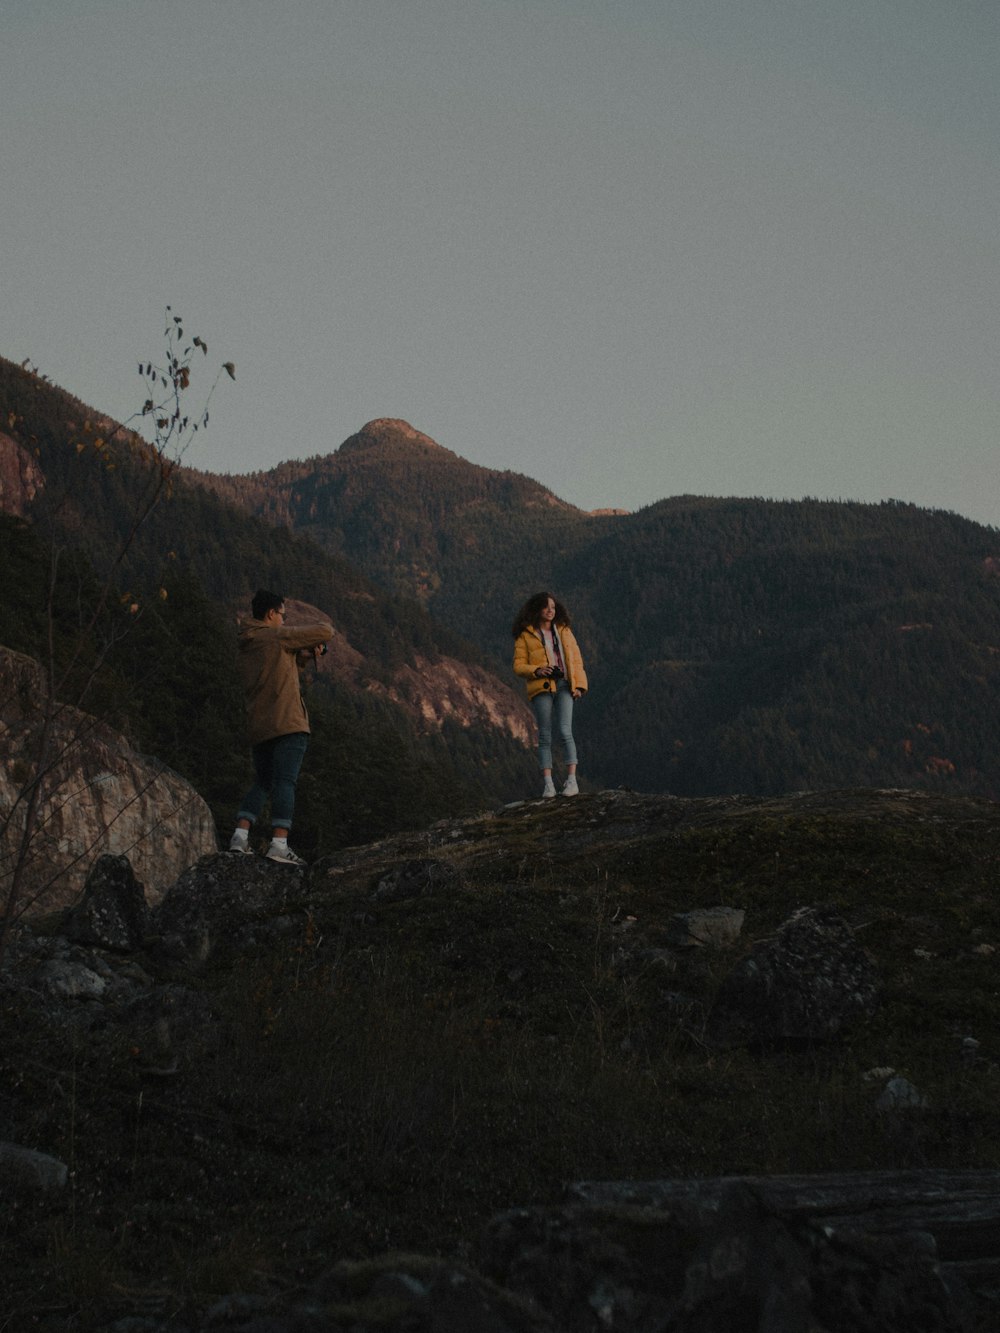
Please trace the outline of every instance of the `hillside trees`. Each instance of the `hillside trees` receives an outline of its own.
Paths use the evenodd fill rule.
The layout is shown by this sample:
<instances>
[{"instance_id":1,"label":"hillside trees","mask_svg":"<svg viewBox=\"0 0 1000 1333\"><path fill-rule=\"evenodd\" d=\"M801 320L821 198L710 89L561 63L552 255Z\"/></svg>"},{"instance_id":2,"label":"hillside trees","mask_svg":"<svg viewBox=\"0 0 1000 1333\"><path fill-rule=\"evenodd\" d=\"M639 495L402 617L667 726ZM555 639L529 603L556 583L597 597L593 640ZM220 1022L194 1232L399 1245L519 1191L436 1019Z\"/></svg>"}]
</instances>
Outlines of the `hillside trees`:
<instances>
[{"instance_id":1,"label":"hillside trees","mask_svg":"<svg viewBox=\"0 0 1000 1333\"><path fill-rule=\"evenodd\" d=\"M62 789L68 758L94 726L95 709L101 712L101 691L113 674L111 658L142 613L144 597L155 593L127 586L129 559L138 533L170 489L173 473L193 435L208 423L208 406L218 374L195 420L184 411L196 354L207 356L207 346L199 336L186 342L182 320L167 307L163 365L147 361L138 367L147 397L131 421L123 424L82 413L70 422L60 413L83 405L48 393L45 380L32 369L5 367L6 426L18 446L39 458L46 449L45 482L31 514L36 532L30 536L15 524L5 523L2 537L25 583L10 591L10 637L34 647L43 666L41 696L34 702L37 721L10 800L0 813L0 954L12 923L26 906L28 877L44 812L71 799ZM81 522L81 477L107 494L125 488L124 502L109 506L109 522L100 542L98 570L74 538ZM129 429L138 419L147 424L147 438ZM34 595L33 607L25 605L28 590ZM56 724L71 718L69 732ZM33 884L32 897L46 889ZM222 368L234 375L231 362Z\"/></svg>"},{"instance_id":2,"label":"hillside trees","mask_svg":"<svg viewBox=\"0 0 1000 1333\"><path fill-rule=\"evenodd\" d=\"M994 705L1000 649L1000 534L957 516L907 505L674 497L627 516L583 515L528 478L479 469L399 422L373 422L332 455L292 462L247 478L213 478L180 470L172 503L151 513L134 546L136 566L152 579L167 548L227 613L243 605L260 581L319 606L365 659L357 684L378 694L399 667L448 653L465 662L485 662L511 685L509 624L515 609L531 592L550 588L570 607L592 686L579 711L577 734L585 777L596 783L696 795L855 785L944 787L984 795L1000 792L1000 717ZM480 739L468 734L450 745L459 774L494 775L526 765L498 747L485 764L467 763L462 752ZM87 497L88 518L112 504L110 494Z\"/></svg>"},{"instance_id":3,"label":"hillside trees","mask_svg":"<svg viewBox=\"0 0 1000 1333\"><path fill-rule=\"evenodd\" d=\"M918 510L911 506L721 501L683 511L675 503L651 507L563 572L567 599L583 608L598 715L592 740L608 777L691 795L739 791L759 793L859 784L939 787L942 782L987 796L1000 788L996 694L1000 648L1000 586L987 563L996 535L957 516ZM631 725L635 749L620 742ZM618 688L607 688L610 669Z\"/></svg>"},{"instance_id":4,"label":"hillside trees","mask_svg":"<svg viewBox=\"0 0 1000 1333\"><path fill-rule=\"evenodd\" d=\"M93 626L91 657L101 654L101 667L88 686L91 704L138 748L185 776L206 799L217 821L227 827L251 772L233 660L236 612L246 610L255 587L270 585L322 609L360 659L358 681L334 686L323 675L309 691L315 726L296 823L296 837L310 854L521 794L534 767L524 747L488 726L427 732L386 698L398 667L435 663L443 653L475 666L483 659L456 631L440 626L414 600L385 595L346 560L323 551L307 538L249 517L170 470L161 499L131 532L126 516L143 492L150 460L115 438L110 468L87 441L111 436L96 414L26 370L0 360L0 403L39 462L47 486L23 520L4 519L0 543L25 574L0 589L0 640L39 658L47 653L45 542L59 545L61 579L52 586L69 611L54 610L56 653L64 653L105 581L110 590L104 612L114 632ZM110 535L130 541L126 558L113 567ZM77 587L66 581L78 566Z\"/></svg>"},{"instance_id":5,"label":"hillside trees","mask_svg":"<svg viewBox=\"0 0 1000 1333\"><path fill-rule=\"evenodd\" d=\"M509 619L527 594L552 589L571 610L587 663L592 690L578 717L583 770L591 779L689 795L852 784L939 786L943 781L979 795L1000 791L1000 738L993 699L1000 634L1000 536L956 515L906 505L672 497L628 516L584 515L529 480L476 467L399 422L373 421L331 455L279 466L250 478L195 479L282 523L358 563L378 585L418 596L433 616L472 640L501 676L510 672Z\"/></svg>"}]
</instances>

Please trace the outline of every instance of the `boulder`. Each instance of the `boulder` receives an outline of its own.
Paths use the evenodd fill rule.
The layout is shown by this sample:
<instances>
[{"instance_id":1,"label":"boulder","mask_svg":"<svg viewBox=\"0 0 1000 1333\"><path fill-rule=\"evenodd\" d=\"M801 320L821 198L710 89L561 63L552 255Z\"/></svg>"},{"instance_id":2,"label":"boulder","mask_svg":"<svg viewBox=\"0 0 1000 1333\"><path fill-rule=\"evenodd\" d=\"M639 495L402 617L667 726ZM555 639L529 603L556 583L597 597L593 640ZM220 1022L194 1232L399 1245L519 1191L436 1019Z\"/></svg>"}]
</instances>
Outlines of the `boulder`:
<instances>
[{"instance_id":1,"label":"boulder","mask_svg":"<svg viewBox=\"0 0 1000 1333\"><path fill-rule=\"evenodd\" d=\"M120 952L128 952L137 949L150 931L151 918L143 887L136 878L127 856L102 855L95 863L86 881L82 900L70 910L64 924L64 933L68 939Z\"/></svg>"},{"instance_id":2,"label":"boulder","mask_svg":"<svg viewBox=\"0 0 1000 1333\"><path fill-rule=\"evenodd\" d=\"M55 958L42 963L35 975L36 982L48 995L61 1000L97 1000L104 996L107 989L107 981L96 970L77 960Z\"/></svg>"},{"instance_id":3,"label":"boulder","mask_svg":"<svg viewBox=\"0 0 1000 1333\"><path fill-rule=\"evenodd\" d=\"M126 855L153 903L187 866L218 847L214 823L208 806L189 783L159 761L137 753L120 733L83 711L62 703L51 720L39 788L39 801L26 859L20 858L26 802L22 799L26 784L37 771L47 682L39 662L0 646L0 903L9 888L18 858L25 862L18 903L29 912L49 911L69 905L82 891L91 862L100 854Z\"/></svg>"},{"instance_id":4,"label":"boulder","mask_svg":"<svg viewBox=\"0 0 1000 1333\"><path fill-rule=\"evenodd\" d=\"M35 1196L59 1192L65 1187L68 1177L68 1166L56 1157L3 1141L0 1145L0 1194L9 1195Z\"/></svg>"},{"instance_id":5,"label":"boulder","mask_svg":"<svg viewBox=\"0 0 1000 1333\"><path fill-rule=\"evenodd\" d=\"M228 852L205 857L182 873L152 913L153 928L169 954L190 962L202 962L211 954L236 952L258 938L283 933L282 918L290 892L301 889L304 871L298 867L279 864L259 856Z\"/></svg>"},{"instance_id":6,"label":"boulder","mask_svg":"<svg viewBox=\"0 0 1000 1333\"><path fill-rule=\"evenodd\" d=\"M708 1036L713 1041L769 1045L800 1045L829 1040L853 1023L871 1016L877 1006L880 988L878 970L869 955L856 942L851 929L833 907L810 907L797 910L769 939L759 942L723 981L709 1017Z\"/></svg>"},{"instance_id":7,"label":"boulder","mask_svg":"<svg viewBox=\"0 0 1000 1333\"><path fill-rule=\"evenodd\" d=\"M673 915L668 922L667 930L669 944L684 947L711 947L722 948L730 946L739 939L746 913L741 909L721 906L711 908L694 910Z\"/></svg>"}]
</instances>

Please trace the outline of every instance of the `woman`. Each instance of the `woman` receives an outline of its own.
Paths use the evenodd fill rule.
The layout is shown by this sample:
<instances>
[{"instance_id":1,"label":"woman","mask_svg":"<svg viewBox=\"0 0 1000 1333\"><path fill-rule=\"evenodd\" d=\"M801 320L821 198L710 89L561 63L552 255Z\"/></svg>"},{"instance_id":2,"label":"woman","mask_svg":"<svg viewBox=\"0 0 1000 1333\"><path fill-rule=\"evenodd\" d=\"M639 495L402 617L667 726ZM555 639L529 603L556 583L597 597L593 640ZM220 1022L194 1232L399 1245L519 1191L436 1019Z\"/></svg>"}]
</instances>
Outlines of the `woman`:
<instances>
[{"instance_id":1,"label":"woman","mask_svg":"<svg viewBox=\"0 0 1000 1333\"><path fill-rule=\"evenodd\" d=\"M586 692L588 684L580 652L565 608L548 592L540 592L529 598L520 611L511 629L515 641L513 671L526 680L528 697L535 714L538 730L538 755L544 781L542 797L548 799L556 795L552 777L552 725L554 712L557 730L563 745L568 775L561 791L566 797L578 794L576 749L572 729L573 702Z\"/></svg>"}]
</instances>

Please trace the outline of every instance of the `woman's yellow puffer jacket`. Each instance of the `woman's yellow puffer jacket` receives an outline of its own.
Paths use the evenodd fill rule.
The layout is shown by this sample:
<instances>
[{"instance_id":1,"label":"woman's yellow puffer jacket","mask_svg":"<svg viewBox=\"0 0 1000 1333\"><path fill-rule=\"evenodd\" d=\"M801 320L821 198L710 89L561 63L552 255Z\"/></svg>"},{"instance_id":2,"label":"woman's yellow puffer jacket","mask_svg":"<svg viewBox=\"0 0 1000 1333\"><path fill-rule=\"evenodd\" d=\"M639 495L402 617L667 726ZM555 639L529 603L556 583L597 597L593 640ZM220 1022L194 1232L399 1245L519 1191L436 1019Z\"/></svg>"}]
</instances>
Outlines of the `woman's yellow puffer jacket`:
<instances>
[{"instance_id":1,"label":"woman's yellow puffer jacket","mask_svg":"<svg viewBox=\"0 0 1000 1333\"><path fill-rule=\"evenodd\" d=\"M515 673L525 679L529 701L538 694L545 691L554 692L558 683L547 677L538 677L534 675L537 668L549 665L541 635L537 629L529 628L522 632L515 641L513 668ZM571 629L566 625L558 625L557 629L562 646L568 683L571 690L587 691L588 684L579 647Z\"/></svg>"}]
</instances>

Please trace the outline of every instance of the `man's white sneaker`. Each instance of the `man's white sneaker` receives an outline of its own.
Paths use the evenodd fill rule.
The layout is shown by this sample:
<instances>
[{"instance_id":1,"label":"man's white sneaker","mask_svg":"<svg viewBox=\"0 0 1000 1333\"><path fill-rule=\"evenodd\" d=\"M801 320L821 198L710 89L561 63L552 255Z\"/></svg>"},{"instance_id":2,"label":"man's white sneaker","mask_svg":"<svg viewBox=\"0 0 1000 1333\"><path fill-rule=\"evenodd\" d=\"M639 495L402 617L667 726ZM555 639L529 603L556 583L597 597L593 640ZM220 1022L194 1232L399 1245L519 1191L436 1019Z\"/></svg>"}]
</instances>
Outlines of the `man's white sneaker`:
<instances>
[{"instance_id":1,"label":"man's white sneaker","mask_svg":"<svg viewBox=\"0 0 1000 1333\"><path fill-rule=\"evenodd\" d=\"M579 790L577 780L575 774L570 774L566 779L561 792L562 796L574 796L578 794Z\"/></svg>"},{"instance_id":2,"label":"man's white sneaker","mask_svg":"<svg viewBox=\"0 0 1000 1333\"><path fill-rule=\"evenodd\" d=\"M289 848L278 848L272 842L266 854L266 858L281 864L299 867L304 867L308 864Z\"/></svg>"},{"instance_id":3,"label":"man's white sneaker","mask_svg":"<svg viewBox=\"0 0 1000 1333\"><path fill-rule=\"evenodd\" d=\"M551 777L545 777L543 789L541 795L542 799L554 798L556 794L555 786Z\"/></svg>"},{"instance_id":4,"label":"man's white sneaker","mask_svg":"<svg viewBox=\"0 0 1000 1333\"><path fill-rule=\"evenodd\" d=\"M253 848L250 846L248 837L240 838L233 834L228 847L228 851L246 854L253 854Z\"/></svg>"}]
</instances>

